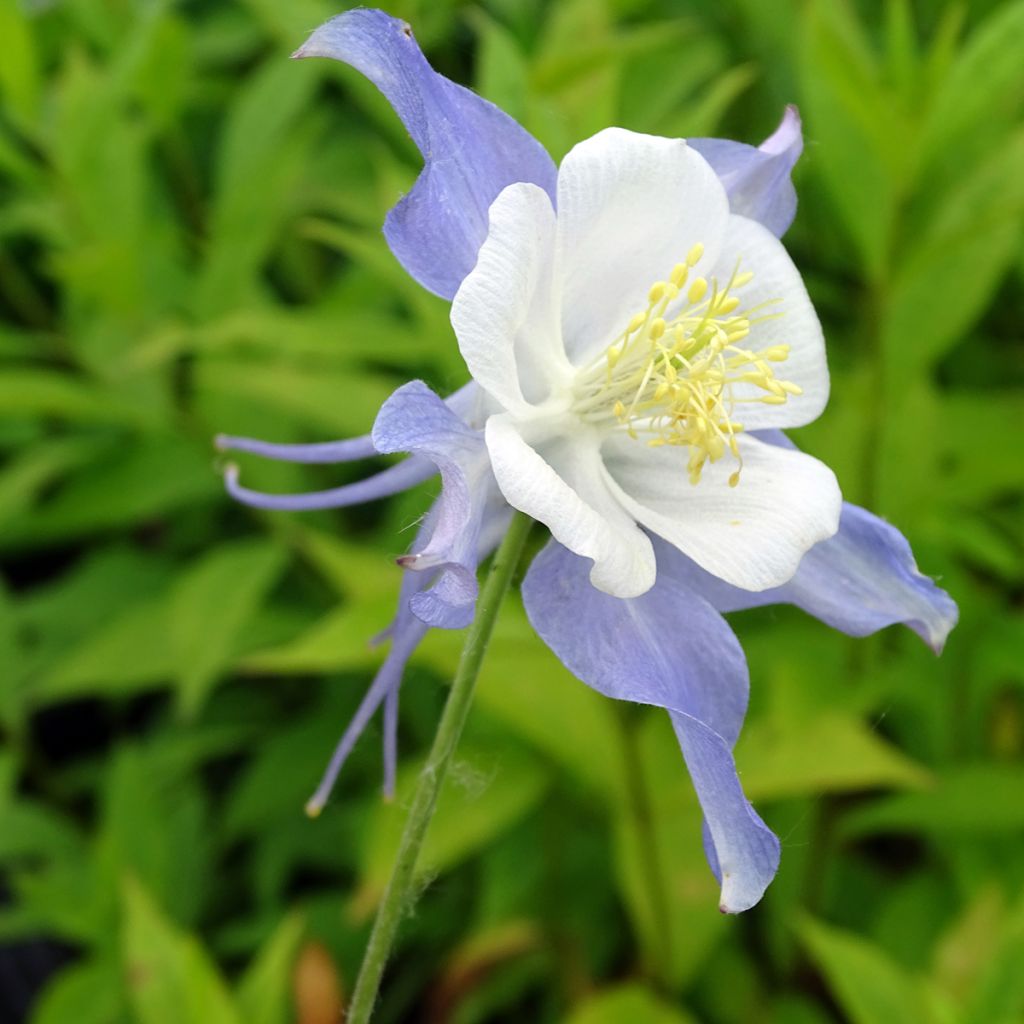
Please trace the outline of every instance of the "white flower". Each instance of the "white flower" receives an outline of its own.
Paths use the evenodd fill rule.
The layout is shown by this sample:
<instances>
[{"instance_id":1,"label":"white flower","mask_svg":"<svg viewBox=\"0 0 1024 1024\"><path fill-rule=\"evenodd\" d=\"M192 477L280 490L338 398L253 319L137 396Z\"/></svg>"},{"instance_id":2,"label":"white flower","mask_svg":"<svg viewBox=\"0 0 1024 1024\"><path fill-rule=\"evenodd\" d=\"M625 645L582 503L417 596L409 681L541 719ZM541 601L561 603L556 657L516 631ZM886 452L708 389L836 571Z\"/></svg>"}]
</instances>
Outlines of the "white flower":
<instances>
[{"instance_id":1,"label":"white flower","mask_svg":"<svg viewBox=\"0 0 1024 1024\"><path fill-rule=\"evenodd\" d=\"M725 189L704 159L683 142L608 129L575 147L561 164L557 184L557 216L545 191L525 182L507 187L490 208L489 234L452 304L452 322L470 372L489 397L485 439L499 487L510 504L546 524L557 541L593 562L591 582L618 598L638 596L655 584L655 555L645 529L659 535L715 576L751 592L778 586L792 577L805 551L837 531L842 498L832 470L808 455L761 441L749 432L804 425L819 416L828 398L828 379L822 331L799 275L780 242L759 223L730 213Z\"/></svg>"}]
</instances>

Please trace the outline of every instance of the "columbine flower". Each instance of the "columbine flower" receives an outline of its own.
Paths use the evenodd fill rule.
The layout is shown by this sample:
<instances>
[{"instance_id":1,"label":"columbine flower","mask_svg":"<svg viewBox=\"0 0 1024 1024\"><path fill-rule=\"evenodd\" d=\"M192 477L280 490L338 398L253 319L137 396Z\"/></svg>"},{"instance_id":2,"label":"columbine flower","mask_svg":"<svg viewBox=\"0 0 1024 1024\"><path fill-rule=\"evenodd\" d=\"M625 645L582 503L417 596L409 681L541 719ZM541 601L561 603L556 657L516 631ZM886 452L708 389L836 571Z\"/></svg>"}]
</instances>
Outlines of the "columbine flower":
<instances>
[{"instance_id":1,"label":"columbine flower","mask_svg":"<svg viewBox=\"0 0 1024 1024\"><path fill-rule=\"evenodd\" d=\"M498 486L511 504L547 525L558 542L594 562L590 580L597 588L622 599L641 595L656 582L655 550L645 526L719 578L748 590L763 590L791 579L805 551L837 530L842 498L832 472L812 457L756 439L748 431L799 426L817 417L827 400L828 381L821 330L800 278L780 243L763 225L730 212L726 191L706 160L680 140L659 139L610 128L574 148L562 162L557 181L557 217L546 192L531 184L506 187L491 207L489 234L452 304L452 322L470 372L495 405L484 432Z\"/></svg>"},{"instance_id":2,"label":"columbine flower","mask_svg":"<svg viewBox=\"0 0 1024 1024\"><path fill-rule=\"evenodd\" d=\"M704 813L706 856L722 887L721 908L734 913L757 903L778 867L779 843L743 795L731 753L747 706L748 673L741 647L720 613L772 602L795 603L834 627L856 636L902 621L938 651L957 617L949 597L917 571L908 543L893 527L842 500L832 471L795 449L780 430L814 420L827 401L828 383L821 329L796 270L778 240L794 216L796 200L789 174L802 149L799 116L789 107L777 132L757 148L723 140L667 140L610 129L575 147L557 172L543 148L506 114L430 69L406 24L373 10L343 14L319 28L295 56L327 56L347 62L369 77L388 98L426 158L415 188L389 213L383 230L394 254L417 282L453 302L452 321L473 380L444 402L419 381L404 385L385 403L369 437L320 445L282 445L222 436L218 446L298 462L345 462L380 453L408 452L408 460L356 484L308 495L278 496L250 492L227 468L227 488L241 501L261 507L294 510L340 506L392 495L440 471L444 490L422 523L409 555L387 657L341 741L309 809L318 813L341 766L370 717L384 705L385 789L393 786L398 693L405 664L429 626L459 628L473 619L477 566L497 545L514 506L546 524L554 537L532 564L522 587L527 612L538 633L577 677L608 696L663 707L669 712Z\"/></svg>"}]
</instances>

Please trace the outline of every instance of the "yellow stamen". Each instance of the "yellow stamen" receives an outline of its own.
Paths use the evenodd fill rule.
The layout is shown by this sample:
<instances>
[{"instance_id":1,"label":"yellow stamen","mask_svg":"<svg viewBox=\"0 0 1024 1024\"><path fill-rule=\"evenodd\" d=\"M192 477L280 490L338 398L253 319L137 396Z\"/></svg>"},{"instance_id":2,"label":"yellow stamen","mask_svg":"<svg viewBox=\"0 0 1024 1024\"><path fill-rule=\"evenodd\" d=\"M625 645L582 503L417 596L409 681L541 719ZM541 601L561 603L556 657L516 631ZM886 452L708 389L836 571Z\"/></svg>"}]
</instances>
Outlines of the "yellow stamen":
<instances>
[{"instance_id":1,"label":"yellow stamen","mask_svg":"<svg viewBox=\"0 0 1024 1024\"><path fill-rule=\"evenodd\" d=\"M687 296L689 303L694 304L698 303L708 291L708 281L704 278L697 278L690 286Z\"/></svg>"},{"instance_id":2,"label":"yellow stamen","mask_svg":"<svg viewBox=\"0 0 1024 1024\"><path fill-rule=\"evenodd\" d=\"M674 267L669 278L670 282L678 288L682 287L686 280L690 269L688 265L684 263L679 263Z\"/></svg>"},{"instance_id":3,"label":"yellow stamen","mask_svg":"<svg viewBox=\"0 0 1024 1024\"><path fill-rule=\"evenodd\" d=\"M738 485L743 464L737 438L744 428L732 418L736 406L747 403L780 405L803 391L796 383L776 378L772 365L788 359L789 344L777 344L757 350L757 324L782 315L780 311L765 311L779 302L773 300L740 310L741 298L734 293L753 280L754 272L736 269L723 288L717 280L699 277L689 282L682 308L670 314L668 308L681 294L691 268L703 258L704 248L699 242L688 251L685 261L675 264L666 280L656 281L648 293L648 308L632 317L625 330L597 361L580 371L575 388L574 412L587 422L611 422L633 439L644 439L650 447L681 446L688 448L687 473L692 484L699 483L704 466L730 454L740 464L728 478L730 488Z\"/></svg>"}]
</instances>

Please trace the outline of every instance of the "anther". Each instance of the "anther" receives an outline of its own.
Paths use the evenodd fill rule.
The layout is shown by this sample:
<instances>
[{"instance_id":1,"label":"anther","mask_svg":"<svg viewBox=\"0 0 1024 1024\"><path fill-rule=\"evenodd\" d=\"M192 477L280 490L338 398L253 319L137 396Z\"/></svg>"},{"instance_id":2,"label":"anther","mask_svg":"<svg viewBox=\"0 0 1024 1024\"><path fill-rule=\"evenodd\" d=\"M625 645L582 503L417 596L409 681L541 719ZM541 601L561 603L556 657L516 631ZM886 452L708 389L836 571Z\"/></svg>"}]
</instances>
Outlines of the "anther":
<instances>
[{"instance_id":1,"label":"anther","mask_svg":"<svg viewBox=\"0 0 1024 1024\"><path fill-rule=\"evenodd\" d=\"M689 289L687 296L688 301L692 304L700 301L708 291L708 283L706 279L701 277L694 280Z\"/></svg>"},{"instance_id":2,"label":"anther","mask_svg":"<svg viewBox=\"0 0 1024 1024\"><path fill-rule=\"evenodd\" d=\"M687 255L687 264L692 268L700 260L704 253L704 247L703 243L696 243L689 251Z\"/></svg>"}]
</instances>

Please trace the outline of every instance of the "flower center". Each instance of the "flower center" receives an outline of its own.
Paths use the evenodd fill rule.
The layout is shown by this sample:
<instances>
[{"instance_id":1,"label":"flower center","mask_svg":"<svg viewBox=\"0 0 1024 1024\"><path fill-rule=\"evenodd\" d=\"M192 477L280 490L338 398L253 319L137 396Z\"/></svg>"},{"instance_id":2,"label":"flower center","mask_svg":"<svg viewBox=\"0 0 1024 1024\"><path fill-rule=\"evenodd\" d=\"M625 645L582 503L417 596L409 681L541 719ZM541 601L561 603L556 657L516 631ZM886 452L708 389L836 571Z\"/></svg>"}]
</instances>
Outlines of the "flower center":
<instances>
[{"instance_id":1,"label":"flower center","mask_svg":"<svg viewBox=\"0 0 1024 1024\"><path fill-rule=\"evenodd\" d=\"M729 451L740 465L729 478L730 487L738 484L742 462L736 436L744 427L733 419L736 407L744 403L782 404L802 391L796 384L776 378L771 364L786 360L790 346L782 343L757 351L742 346L756 324L783 315L769 310L782 300L771 300L743 309L738 292L753 279L753 272L736 269L724 287L701 276L690 280L690 272L703 255L704 245L696 244L665 280L654 283L649 292L647 309L633 317L624 331L598 359L580 371L575 381L573 410L586 422L613 424L634 439L645 437L650 446L679 445L689 449L688 473L691 484L698 484L705 463L716 461ZM737 384L752 385L764 394L745 388L740 398L733 394Z\"/></svg>"}]
</instances>

